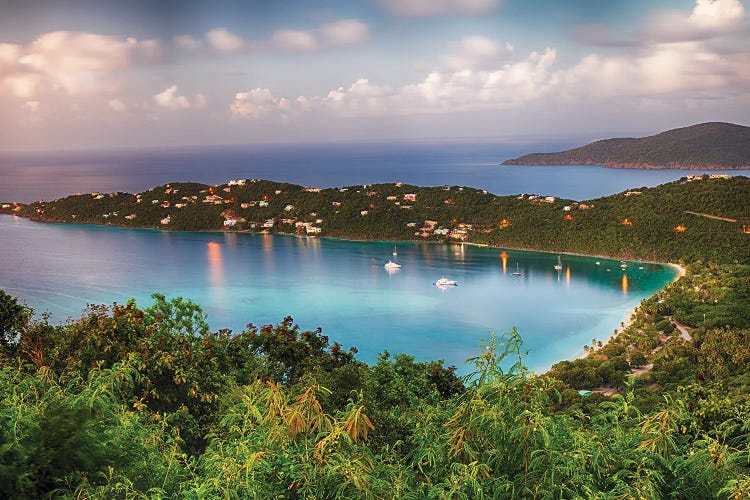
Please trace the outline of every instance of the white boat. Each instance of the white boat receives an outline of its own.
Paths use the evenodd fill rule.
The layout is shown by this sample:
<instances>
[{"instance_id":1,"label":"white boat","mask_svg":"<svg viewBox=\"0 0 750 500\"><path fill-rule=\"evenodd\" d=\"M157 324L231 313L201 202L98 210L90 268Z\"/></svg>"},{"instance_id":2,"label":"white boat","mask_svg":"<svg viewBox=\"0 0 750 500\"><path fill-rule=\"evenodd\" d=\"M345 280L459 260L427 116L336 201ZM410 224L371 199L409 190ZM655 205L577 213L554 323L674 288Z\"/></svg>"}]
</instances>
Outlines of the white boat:
<instances>
[{"instance_id":1,"label":"white boat","mask_svg":"<svg viewBox=\"0 0 750 500\"><path fill-rule=\"evenodd\" d=\"M595 264L598 266L601 264L600 261L596 261Z\"/></svg>"},{"instance_id":2,"label":"white boat","mask_svg":"<svg viewBox=\"0 0 750 500\"><path fill-rule=\"evenodd\" d=\"M441 277L440 279L435 282L435 285L439 287L457 286L458 285L457 281L448 279L444 277Z\"/></svg>"},{"instance_id":3,"label":"white boat","mask_svg":"<svg viewBox=\"0 0 750 500\"><path fill-rule=\"evenodd\" d=\"M394 250L392 254L393 256L397 256L397 251L396 246L394 246Z\"/></svg>"},{"instance_id":4,"label":"white boat","mask_svg":"<svg viewBox=\"0 0 750 500\"><path fill-rule=\"evenodd\" d=\"M554 267L554 269L558 271L562 270L561 259L560 261L560 257L558 254L558 262Z\"/></svg>"},{"instance_id":5,"label":"white boat","mask_svg":"<svg viewBox=\"0 0 750 500\"><path fill-rule=\"evenodd\" d=\"M519 277L522 276L522 272L521 274L519 267L519 265L517 262L517 270L514 272L510 274L513 276Z\"/></svg>"},{"instance_id":6,"label":"white boat","mask_svg":"<svg viewBox=\"0 0 750 500\"><path fill-rule=\"evenodd\" d=\"M400 269L402 267L400 264L393 262L390 259L384 266L385 269L388 270Z\"/></svg>"}]
</instances>

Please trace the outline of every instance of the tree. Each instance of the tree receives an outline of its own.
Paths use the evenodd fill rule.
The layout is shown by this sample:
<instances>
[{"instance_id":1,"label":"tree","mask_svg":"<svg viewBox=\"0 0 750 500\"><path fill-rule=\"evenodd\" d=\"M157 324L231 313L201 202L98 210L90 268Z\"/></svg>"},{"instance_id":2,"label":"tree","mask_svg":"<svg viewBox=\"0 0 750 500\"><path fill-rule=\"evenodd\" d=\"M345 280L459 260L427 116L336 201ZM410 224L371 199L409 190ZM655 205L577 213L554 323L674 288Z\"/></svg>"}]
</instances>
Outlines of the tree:
<instances>
[{"instance_id":1,"label":"tree","mask_svg":"<svg viewBox=\"0 0 750 500\"><path fill-rule=\"evenodd\" d=\"M0 290L0 344L3 348L7 348L16 342L21 329L27 324L31 314L31 310L23 305L18 304L17 299Z\"/></svg>"}]
</instances>

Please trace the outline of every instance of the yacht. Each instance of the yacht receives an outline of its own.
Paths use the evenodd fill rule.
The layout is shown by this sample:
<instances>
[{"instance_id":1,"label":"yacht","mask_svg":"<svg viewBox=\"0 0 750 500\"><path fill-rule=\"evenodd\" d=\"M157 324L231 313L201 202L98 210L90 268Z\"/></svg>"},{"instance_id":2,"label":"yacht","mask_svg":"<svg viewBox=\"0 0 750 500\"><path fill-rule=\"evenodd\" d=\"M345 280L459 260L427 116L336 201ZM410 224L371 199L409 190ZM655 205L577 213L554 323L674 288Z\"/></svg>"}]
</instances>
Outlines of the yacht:
<instances>
[{"instance_id":1,"label":"yacht","mask_svg":"<svg viewBox=\"0 0 750 500\"><path fill-rule=\"evenodd\" d=\"M390 260L388 260L388 261L384 266L385 269L388 270L400 269L402 267L401 265Z\"/></svg>"},{"instance_id":2,"label":"yacht","mask_svg":"<svg viewBox=\"0 0 750 500\"><path fill-rule=\"evenodd\" d=\"M448 279L444 277L441 277L440 279L435 282L435 285L439 287L457 286L458 285L457 281Z\"/></svg>"},{"instance_id":3,"label":"yacht","mask_svg":"<svg viewBox=\"0 0 750 500\"><path fill-rule=\"evenodd\" d=\"M562 270L561 259L560 261L560 257L558 254L558 262L554 267L554 269L558 271Z\"/></svg>"},{"instance_id":4,"label":"yacht","mask_svg":"<svg viewBox=\"0 0 750 500\"><path fill-rule=\"evenodd\" d=\"M514 272L510 274L513 276L519 277L522 276L522 273L519 268L519 264L517 262L517 270Z\"/></svg>"}]
</instances>

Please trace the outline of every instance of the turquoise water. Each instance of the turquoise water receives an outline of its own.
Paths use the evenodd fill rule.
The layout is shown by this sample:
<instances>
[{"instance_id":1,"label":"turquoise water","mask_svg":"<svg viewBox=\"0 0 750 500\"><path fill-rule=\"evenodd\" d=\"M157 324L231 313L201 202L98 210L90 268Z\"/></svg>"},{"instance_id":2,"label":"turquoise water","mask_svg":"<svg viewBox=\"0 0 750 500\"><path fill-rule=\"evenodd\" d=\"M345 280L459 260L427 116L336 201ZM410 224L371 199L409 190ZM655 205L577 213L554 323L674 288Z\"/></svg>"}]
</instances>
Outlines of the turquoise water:
<instances>
[{"instance_id":1,"label":"turquoise water","mask_svg":"<svg viewBox=\"0 0 750 500\"><path fill-rule=\"evenodd\" d=\"M467 373L466 359L480 352L480 340L517 326L529 351L527 363L532 370L542 371L555 362L580 354L593 337L604 341L642 298L650 296L676 276L671 266L632 262L622 271L619 261L561 255L562 271L554 271L558 256L553 254L438 244L398 243L396 259L403 269L390 274L382 266L392 255L394 244L251 234L173 232L37 223L10 216L0 216L0 289L19 297L38 312L49 310L55 323L78 317L88 303L122 303L132 296L142 305L150 304L149 294L156 292L193 299L205 309L212 329L229 328L240 332L249 321L257 325L275 323L290 314L303 329L323 328L323 333L347 347L356 346L361 360L372 363L382 351L410 353L420 360L441 359ZM442 290L432 284L442 276L458 281L458 286ZM518 268L521 277L512 275Z\"/></svg>"}]
</instances>

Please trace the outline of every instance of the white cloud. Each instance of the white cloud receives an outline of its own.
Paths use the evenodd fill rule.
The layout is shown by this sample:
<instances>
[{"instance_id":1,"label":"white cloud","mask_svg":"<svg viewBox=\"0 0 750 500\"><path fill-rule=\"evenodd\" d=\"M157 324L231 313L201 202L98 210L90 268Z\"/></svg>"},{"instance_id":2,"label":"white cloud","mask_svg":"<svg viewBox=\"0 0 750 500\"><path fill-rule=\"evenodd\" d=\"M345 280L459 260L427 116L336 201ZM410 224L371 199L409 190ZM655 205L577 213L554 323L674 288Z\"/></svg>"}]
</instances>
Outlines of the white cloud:
<instances>
[{"instance_id":1,"label":"white cloud","mask_svg":"<svg viewBox=\"0 0 750 500\"><path fill-rule=\"evenodd\" d=\"M107 104L109 108L116 112L123 112L127 111L127 107L121 100L117 99L110 99Z\"/></svg>"},{"instance_id":2,"label":"white cloud","mask_svg":"<svg viewBox=\"0 0 750 500\"><path fill-rule=\"evenodd\" d=\"M249 91L236 93L234 100L230 106L231 113L235 116L251 118L257 118L270 112L278 110L285 111L289 109L291 102L284 98L275 98L268 88L256 88Z\"/></svg>"},{"instance_id":3,"label":"white cloud","mask_svg":"<svg viewBox=\"0 0 750 500\"><path fill-rule=\"evenodd\" d=\"M700 28L723 28L737 24L744 17L744 8L740 0L698 0L689 20L692 24Z\"/></svg>"},{"instance_id":4,"label":"white cloud","mask_svg":"<svg viewBox=\"0 0 750 500\"><path fill-rule=\"evenodd\" d=\"M273 32L270 37L264 40L248 40L224 28L214 29L206 33L205 38L209 46L220 52L229 52L271 50L299 52L308 52L336 47L344 45L353 45L366 43L370 38L369 26L358 19L344 19L324 24L318 28L307 30L279 29ZM174 44L183 49L191 50L199 47L202 42L186 35L173 38Z\"/></svg>"},{"instance_id":5,"label":"white cloud","mask_svg":"<svg viewBox=\"0 0 750 500\"><path fill-rule=\"evenodd\" d=\"M241 37L224 28L217 28L206 33L206 39L212 48L218 51L225 52L233 52L241 50L247 47L247 42Z\"/></svg>"},{"instance_id":6,"label":"white cloud","mask_svg":"<svg viewBox=\"0 0 750 500\"><path fill-rule=\"evenodd\" d=\"M114 37L85 32L57 31L41 35L28 45L0 44L0 87L4 87L16 96L24 99L57 93L72 95L86 95L113 92L119 88L118 72L142 62L154 61L160 57L160 44L154 40L139 41L133 38L121 39Z\"/></svg>"},{"instance_id":7,"label":"white cloud","mask_svg":"<svg viewBox=\"0 0 750 500\"><path fill-rule=\"evenodd\" d=\"M189 35L181 35L173 37L173 42L176 46L186 50L193 50L198 48L202 46L202 42L199 40Z\"/></svg>"},{"instance_id":8,"label":"white cloud","mask_svg":"<svg viewBox=\"0 0 750 500\"><path fill-rule=\"evenodd\" d=\"M484 14L493 10L499 6L501 0L375 0L381 5L396 15L404 17L429 17L441 15L472 16L476 16Z\"/></svg>"},{"instance_id":9,"label":"white cloud","mask_svg":"<svg viewBox=\"0 0 750 500\"><path fill-rule=\"evenodd\" d=\"M368 25L356 19L344 19L323 25L319 30L326 43L330 45L350 45L361 44L367 42L370 36Z\"/></svg>"},{"instance_id":10,"label":"white cloud","mask_svg":"<svg viewBox=\"0 0 750 500\"><path fill-rule=\"evenodd\" d=\"M38 101L27 101L25 104L29 110L33 113L38 111L40 107L40 102Z\"/></svg>"},{"instance_id":11,"label":"white cloud","mask_svg":"<svg viewBox=\"0 0 750 500\"><path fill-rule=\"evenodd\" d=\"M175 110L191 108L191 105L187 97L183 95L177 95L178 88L177 85L173 85L164 90L164 91L153 96L154 102L158 105L165 108Z\"/></svg>"},{"instance_id":12,"label":"white cloud","mask_svg":"<svg viewBox=\"0 0 750 500\"><path fill-rule=\"evenodd\" d=\"M193 101L194 105L194 107L199 108L203 108L206 106L207 102L206 98L204 94L198 93L195 97Z\"/></svg>"},{"instance_id":13,"label":"white cloud","mask_svg":"<svg viewBox=\"0 0 750 500\"><path fill-rule=\"evenodd\" d=\"M307 31L291 30L278 30L273 33L271 39L271 46L277 49L295 51L313 51L319 49L319 44L316 36L312 33Z\"/></svg>"},{"instance_id":14,"label":"white cloud","mask_svg":"<svg viewBox=\"0 0 750 500\"><path fill-rule=\"evenodd\" d=\"M448 56L447 60L449 68L454 69L478 69L496 67L501 62L509 58L513 55L514 47L508 42L503 43L499 41L482 36L467 36L454 45L454 49L452 54Z\"/></svg>"}]
</instances>

